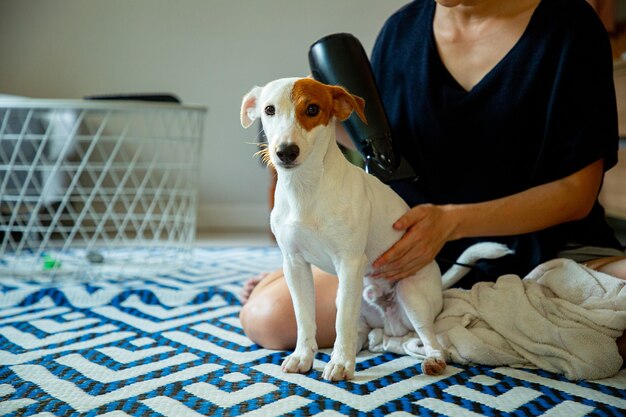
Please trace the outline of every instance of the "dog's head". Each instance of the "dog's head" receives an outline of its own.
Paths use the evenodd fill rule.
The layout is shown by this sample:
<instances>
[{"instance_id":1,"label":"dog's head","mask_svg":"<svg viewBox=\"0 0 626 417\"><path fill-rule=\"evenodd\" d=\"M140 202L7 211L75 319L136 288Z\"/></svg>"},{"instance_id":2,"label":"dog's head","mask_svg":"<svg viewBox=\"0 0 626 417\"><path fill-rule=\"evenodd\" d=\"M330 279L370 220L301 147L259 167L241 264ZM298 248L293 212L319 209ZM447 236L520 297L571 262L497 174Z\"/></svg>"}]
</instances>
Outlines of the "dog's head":
<instances>
[{"instance_id":1,"label":"dog's head","mask_svg":"<svg viewBox=\"0 0 626 417\"><path fill-rule=\"evenodd\" d=\"M334 120L346 120L354 110L365 123L364 108L365 100L349 93L341 87L327 85L309 78L287 78L273 81L262 87L254 87L243 99L241 110L241 122L243 127L248 128L257 118L261 119L268 142L269 159L278 168L290 169L298 166L304 162L315 148L327 147L328 141L335 140L334 127Z\"/></svg>"}]
</instances>

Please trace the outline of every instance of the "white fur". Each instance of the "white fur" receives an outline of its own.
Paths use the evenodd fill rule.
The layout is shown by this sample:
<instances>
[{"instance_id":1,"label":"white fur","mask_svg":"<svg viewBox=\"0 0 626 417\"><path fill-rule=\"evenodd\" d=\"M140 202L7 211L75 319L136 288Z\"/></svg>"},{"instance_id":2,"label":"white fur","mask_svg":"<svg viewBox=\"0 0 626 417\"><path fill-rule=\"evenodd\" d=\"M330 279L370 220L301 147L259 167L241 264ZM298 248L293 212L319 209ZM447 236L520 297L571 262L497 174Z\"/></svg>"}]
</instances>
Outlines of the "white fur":
<instances>
[{"instance_id":1,"label":"white fur","mask_svg":"<svg viewBox=\"0 0 626 417\"><path fill-rule=\"evenodd\" d=\"M336 339L331 358L323 372L323 378L329 380L351 379L354 374L356 353L361 350L371 327L380 327L390 334L400 336L413 329L424 343L427 357L421 366L425 373L438 374L445 368L444 352L434 333L433 321L442 308L442 279L438 265L434 261L412 276L392 285L387 280L365 278L367 285L364 289L364 280L371 263L402 237L403 232L394 230L391 225L410 209L407 204L385 184L347 161L336 144L334 117L327 126L319 125L308 132L296 123L291 91L297 78L275 80L264 87L255 87L244 98L241 110L242 125L248 128L256 118L261 117L268 142L270 158L278 173L274 208L271 213L271 227L283 254L285 276L293 301L298 328L297 343L294 352L283 361L282 369L287 372L305 372L311 369L317 346L315 338L315 306L311 264L338 276ZM287 143L298 145L300 152L293 167L285 168L276 154L276 148ZM479 256L498 257L504 254L499 244L500 253L490 256L494 247L484 247ZM452 271L445 285L450 285L461 276ZM264 110L270 104L276 108L274 116L265 115Z\"/></svg>"}]
</instances>

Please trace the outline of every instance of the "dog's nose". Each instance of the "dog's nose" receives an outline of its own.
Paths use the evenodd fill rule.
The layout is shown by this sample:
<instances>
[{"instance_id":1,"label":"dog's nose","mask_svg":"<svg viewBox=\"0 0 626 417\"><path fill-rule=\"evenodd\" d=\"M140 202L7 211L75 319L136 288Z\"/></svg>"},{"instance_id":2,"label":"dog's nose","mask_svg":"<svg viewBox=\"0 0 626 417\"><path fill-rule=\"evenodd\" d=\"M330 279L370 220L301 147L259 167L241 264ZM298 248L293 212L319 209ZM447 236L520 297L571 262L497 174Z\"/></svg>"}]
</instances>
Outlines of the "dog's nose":
<instances>
[{"instance_id":1,"label":"dog's nose","mask_svg":"<svg viewBox=\"0 0 626 417\"><path fill-rule=\"evenodd\" d=\"M287 164L293 163L299 154L299 147L294 144L282 144L277 148L276 153L277 157L284 163Z\"/></svg>"}]
</instances>

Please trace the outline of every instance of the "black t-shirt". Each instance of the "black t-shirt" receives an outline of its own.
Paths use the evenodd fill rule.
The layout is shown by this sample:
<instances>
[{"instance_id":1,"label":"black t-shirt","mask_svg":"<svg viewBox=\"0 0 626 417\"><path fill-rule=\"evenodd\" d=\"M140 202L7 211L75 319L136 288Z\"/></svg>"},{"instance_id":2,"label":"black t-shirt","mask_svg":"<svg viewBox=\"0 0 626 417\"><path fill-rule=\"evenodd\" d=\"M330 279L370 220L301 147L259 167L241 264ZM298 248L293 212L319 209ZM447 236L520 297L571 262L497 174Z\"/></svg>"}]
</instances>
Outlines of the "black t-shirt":
<instances>
[{"instance_id":1,"label":"black t-shirt","mask_svg":"<svg viewBox=\"0 0 626 417\"><path fill-rule=\"evenodd\" d=\"M392 129L394 145L411 164L420 177L416 183L397 183L391 185L411 206L425 202L437 204L482 202L506 196L570 175L603 157L605 171L616 164L618 143L616 100L613 82L611 45L605 30L592 8L582 0L542 0L520 39L501 61L470 91L465 91L445 68L439 56L433 34L432 25L436 2L432 0L416 0L396 12L385 24L376 42L372 55L372 65ZM596 202L589 216L582 220L519 236L460 240L447 243L437 259L444 270L466 247L478 240L500 241L515 250L516 254L497 261L481 262L479 275L464 279L462 285L467 287L477 280L492 280L505 273L525 274L536 265L554 257L567 243L622 248L605 221L603 208Z\"/></svg>"}]
</instances>

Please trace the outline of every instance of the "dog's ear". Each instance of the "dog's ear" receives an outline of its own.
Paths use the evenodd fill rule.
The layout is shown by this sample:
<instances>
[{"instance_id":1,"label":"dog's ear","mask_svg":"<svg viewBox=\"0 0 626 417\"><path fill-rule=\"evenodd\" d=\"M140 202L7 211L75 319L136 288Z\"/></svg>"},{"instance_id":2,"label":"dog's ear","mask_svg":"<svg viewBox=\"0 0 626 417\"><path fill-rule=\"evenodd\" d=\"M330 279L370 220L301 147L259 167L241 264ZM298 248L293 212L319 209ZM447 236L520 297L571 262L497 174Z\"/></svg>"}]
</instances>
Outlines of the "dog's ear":
<instances>
[{"instance_id":1,"label":"dog's ear","mask_svg":"<svg viewBox=\"0 0 626 417\"><path fill-rule=\"evenodd\" d=\"M241 123L244 128L249 128L252 124L260 115L257 104L260 94L262 90L262 87L255 86L252 90L245 95L242 102L241 109L240 117Z\"/></svg>"},{"instance_id":2,"label":"dog's ear","mask_svg":"<svg viewBox=\"0 0 626 417\"><path fill-rule=\"evenodd\" d=\"M355 111L357 115L363 122L367 124L367 121L364 113L365 101L363 98L350 94L348 91L341 87L333 86L331 90L333 98L333 115L341 121L346 120L351 115L352 111Z\"/></svg>"}]
</instances>

